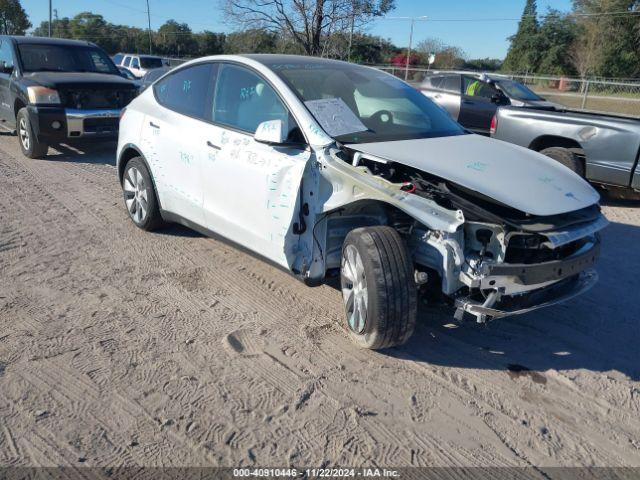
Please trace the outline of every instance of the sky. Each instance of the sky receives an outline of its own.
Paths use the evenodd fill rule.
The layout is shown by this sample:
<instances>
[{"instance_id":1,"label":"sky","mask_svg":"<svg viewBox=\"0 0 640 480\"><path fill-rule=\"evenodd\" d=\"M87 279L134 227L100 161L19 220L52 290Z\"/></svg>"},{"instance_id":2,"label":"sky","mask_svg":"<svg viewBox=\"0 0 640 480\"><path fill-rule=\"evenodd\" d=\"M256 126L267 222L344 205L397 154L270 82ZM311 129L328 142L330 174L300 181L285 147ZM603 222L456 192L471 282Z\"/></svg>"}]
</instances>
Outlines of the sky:
<instances>
[{"instance_id":1,"label":"sky","mask_svg":"<svg viewBox=\"0 0 640 480\"><path fill-rule=\"evenodd\" d=\"M508 48L508 37L516 31L519 19L524 8L525 0L396 0L397 8L384 19L377 20L368 27L368 33L388 38L398 46L405 47L409 44L410 21L392 18L427 16L427 21L415 22L414 45L426 38L437 38L448 44L460 47L471 58L504 58ZM149 0L151 15L152 28L156 29L169 18L189 24L193 31L209 30L219 32L231 32L220 11L218 0ZM146 0L51 0L60 17L71 17L82 11L90 11L104 16L108 22L147 28ZM48 18L48 0L21 0L31 22L35 27ZM538 12L544 14L549 7L564 11L570 11L571 0L538 0Z\"/></svg>"}]
</instances>

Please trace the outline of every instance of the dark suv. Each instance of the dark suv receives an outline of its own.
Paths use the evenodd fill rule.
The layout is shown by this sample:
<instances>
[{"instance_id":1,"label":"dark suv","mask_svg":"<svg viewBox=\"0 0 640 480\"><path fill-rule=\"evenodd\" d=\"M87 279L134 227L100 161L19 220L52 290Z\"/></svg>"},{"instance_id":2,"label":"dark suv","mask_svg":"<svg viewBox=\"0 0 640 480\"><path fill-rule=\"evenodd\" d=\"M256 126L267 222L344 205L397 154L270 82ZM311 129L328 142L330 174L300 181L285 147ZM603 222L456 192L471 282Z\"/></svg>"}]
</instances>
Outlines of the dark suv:
<instances>
[{"instance_id":1,"label":"dark suv","mask_svg":"<svg viewBox=\"0 0 640 480\"><path fill-rule=\"evenodd\" d=\"M49 38L0 36L0 125L11 131L17 131L23 153L29 158L39 158L45 156L50 144L71 143L75 140L102 139L117 136L120 111L136 96L136 86L130 81L122 77L108 55L94 44L89 42Z\"/></svg>"},{"instance_id":2,"label":"dark suv","mask_svg":"<svg viewBox=\"0 0 640 480\"><path fill-rule=\"evenodd\" d=\"M471 72L435 72L426 76L419 88L422 93L446 109L454 120L470 130L480 134L489 135L492 118L499 106L508 105L541 109L554 109L555 105L541 97L524 85L503 75L470 73Z\"/></svg>"}]
</instances>

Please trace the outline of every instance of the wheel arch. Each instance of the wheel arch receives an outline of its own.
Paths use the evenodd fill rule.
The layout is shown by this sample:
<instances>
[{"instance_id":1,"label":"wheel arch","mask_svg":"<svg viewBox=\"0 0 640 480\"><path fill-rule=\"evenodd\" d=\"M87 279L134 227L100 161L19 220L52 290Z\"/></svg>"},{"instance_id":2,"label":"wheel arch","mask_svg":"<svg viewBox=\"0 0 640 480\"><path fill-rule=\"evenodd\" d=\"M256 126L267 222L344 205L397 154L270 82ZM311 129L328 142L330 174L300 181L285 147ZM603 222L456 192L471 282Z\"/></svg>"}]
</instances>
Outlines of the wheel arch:
<instances>
[{"instance_id":1,"label":"wheel arch","mask_svg":"<svg viewBox=\"0 0 640 480\"><path fill-rule=\"evenodd\" d=\"M26 107L27 106L25 102L19 97L17 97L14 101L14 106L13 104L14 112L14 118L18 119L17 118L18 113L21 109Z\"/></svg>"},{"instance_id":2,"label":"wheel arch","mask_svg":"<svg viewBox=\"0 0 640 480\"><path fill-rule=\"evenodd\" d=\"M128 162L134 158L140 158L145 165L151 179L153 188L156 194L156 197L160 208L162 211L162 206L152 169L151 168L146 158L139 148L133 144L127 144L123 146L117 160L118 178L120 185L122 185L124 171Z\"/></svg>"},{"instance_id":3,"label":"wheel arch","mask_svg":"<svg viewBox=\"0 0 640 480\"><path fill-rule=\"evenodd\" d=\"M580 143L574 139L562 136L548 135L541 135L533 140L528 148L538 152L547 148L554 147L560 147L570 149L575 149L580 150L582 154L585 151Z\"/></svg>"}]
</instances>

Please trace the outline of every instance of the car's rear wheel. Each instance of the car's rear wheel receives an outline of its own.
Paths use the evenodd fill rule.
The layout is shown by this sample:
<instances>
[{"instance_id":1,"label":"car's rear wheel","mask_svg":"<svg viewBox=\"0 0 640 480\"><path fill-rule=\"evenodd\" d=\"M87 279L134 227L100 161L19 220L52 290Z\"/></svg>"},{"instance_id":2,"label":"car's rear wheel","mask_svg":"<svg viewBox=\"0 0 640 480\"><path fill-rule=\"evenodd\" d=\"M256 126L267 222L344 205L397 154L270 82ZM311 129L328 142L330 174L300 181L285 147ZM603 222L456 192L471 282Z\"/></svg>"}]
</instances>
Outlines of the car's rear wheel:
<instances>
[{"instance_id":1,"label":"car's rear wheel","mask_svg":"<svg viewBox=\"0 0 640 480\"><path fill-rule=\"evenodd\" d=\"M17 122L17 133L22 153L29 158L35 159L44 157L47 153L48 149L48 145L40 141L34 133L26 107L19 110L16 120Z\"/></svg>"},{"instance_id":2,"label":"car's rear wheel","mask_svg":"<svg viewBox=\"0 0 640 480\"><path fill-rule=\"evenodd\" d=\"M416 321L417 299L417 291L414 278L414 269L407 249L399 235L393 228L385 226L376 226L356 229L348 234L343 244L341 274L341 286L346 316L346 329L353 341L363 347L371 349L381 349L400 345L406 342L413 333Z\"/></svg>"},{"instance_id":3,"label":"car's rear wheel","mask_svg":"<svg viewBox=\"0 0 640 480\"><path fill-rule=\"evenodd\" d=\"M557 161L582 177L585 176L584 166L579 157L575 153L568 149L563 147L551 147L542 150L539 152Z\"/></svg>"},{"instance_id":4,"label":"car's rear wheel","mask_svg":"<svg viewBox=\"0 0 640 480\"><path fill-rule=\"evenodd\" d=\"M156 193L149 173L145 163L140 157L135 157L128 161L125 167L122 183L125 204L128 214L135 225L144 230L149 231L153 230L161 226L163 222L159 209Z\"/></svg>"}]
</instances>

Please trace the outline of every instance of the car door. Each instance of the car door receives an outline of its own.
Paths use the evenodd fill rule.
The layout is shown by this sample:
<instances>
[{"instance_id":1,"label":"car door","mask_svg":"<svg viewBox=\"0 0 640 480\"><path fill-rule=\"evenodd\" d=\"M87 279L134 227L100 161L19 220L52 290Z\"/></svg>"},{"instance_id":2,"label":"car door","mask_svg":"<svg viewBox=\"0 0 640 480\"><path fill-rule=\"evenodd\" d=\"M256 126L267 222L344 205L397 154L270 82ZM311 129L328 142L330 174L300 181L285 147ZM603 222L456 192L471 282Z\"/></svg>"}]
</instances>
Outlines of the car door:
<instances>
[{"instance_id":1,"label":"car door","mask_svg":"<svg viewBox=\"0 0 640 480\"><path fill-rule=\"evenodd\" d=\"M461 99L460 88L461 76L453 74L440 77L437 85L429 96L440 105L447 110L450 115L454 120L458 119L460 111Z\"/></svg>"},{"instance_id":2,"label":"car door","mask_svg":"<svg viewBox=\"0 0 640 480\"><path fill-rule=\"evenodd\" d=\"M13 106L11 90L12 77L14 64L13 47L7 38L0 40L0 120L12 127L15 121L15 116L13 110Z\"/></svg>"},{"instance_id":3,"label":"car door","mask_svg":"<svg viewBox=\"0 0 640 480\"><path fill-rule=\"evenodd\" d=\"M181 69L166 77L154 86L153 92L157 102L148 110L143 123L142 146L145 155L151 166L162 208L200 225L204 225L203 198L202 165L207 153L207 128L211 119L211 109L206 106L210 103L218 65L210 63L201 63Z\"/></svg>"},{"instance_id":4,"label":"car door","mask_svg":"<svg viewBox=\"0 0 640 480\"><path fill-rule=\"evenodd\" d=\"M288 268L292 266L298 252L300 229L299 216L302 178L311 154L293 117L273 87L259 73L237 64L223 63L220 67L213 103L213 124L207 130L207 154L203 162L204 202L206 227ZM259 124L269 120L282 120L286 126L291 142L290 146L276 146L256 142L253 136Z\"/></svg>"},{"instance_id":5,"label":"car door","mask_svg":"<svg viewBox=\"0 0 640 480\"><path fill-rule=\"evenodd\" d=\"M489 135L491 120L495 113L498 106L492 98L500 92L491 84L474 77L464 75L462 78L462 99L458 121L460 123L467 128L477 133Z\"/></svg>"}]
</instances>

